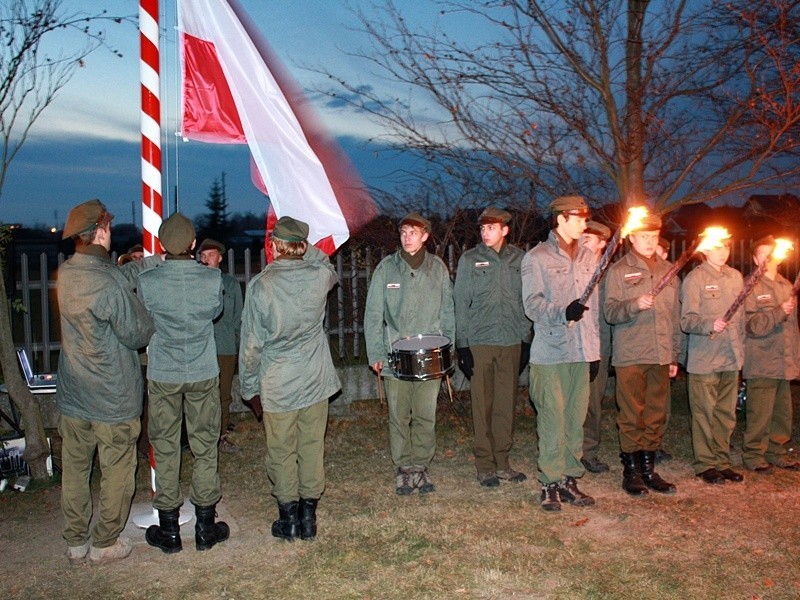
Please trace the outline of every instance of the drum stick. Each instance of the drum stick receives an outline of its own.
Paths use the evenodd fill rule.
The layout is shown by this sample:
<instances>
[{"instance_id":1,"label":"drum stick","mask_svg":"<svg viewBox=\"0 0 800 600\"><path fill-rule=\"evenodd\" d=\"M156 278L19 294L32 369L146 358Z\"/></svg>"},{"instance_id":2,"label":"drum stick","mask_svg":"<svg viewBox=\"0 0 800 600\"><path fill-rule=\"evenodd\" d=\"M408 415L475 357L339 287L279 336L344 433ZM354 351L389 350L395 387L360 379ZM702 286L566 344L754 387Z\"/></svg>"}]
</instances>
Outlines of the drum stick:
<instances>
[{"instance_id":1,"label":"drum stick","mask_svg":"<svg viewBox=\"0 0 800 600\"><path fill-rule=\"evenodd\" d=\"M380 371L378 371L377 374L378 384L379 396L381 407L384 404L383 395L382 380Z\"/></svg>"},{"instance_id":2,"label":"drum stick","mask_svg":"<svg viewBox=\"0 0 800 600\"><path fill-rule=\"evenodd\" d=\"M449 375L446 375L445 377L447 384L448 391L449 397L451 404L453 403L453 396L450 379Z\"/></svg>"}]
</instances>

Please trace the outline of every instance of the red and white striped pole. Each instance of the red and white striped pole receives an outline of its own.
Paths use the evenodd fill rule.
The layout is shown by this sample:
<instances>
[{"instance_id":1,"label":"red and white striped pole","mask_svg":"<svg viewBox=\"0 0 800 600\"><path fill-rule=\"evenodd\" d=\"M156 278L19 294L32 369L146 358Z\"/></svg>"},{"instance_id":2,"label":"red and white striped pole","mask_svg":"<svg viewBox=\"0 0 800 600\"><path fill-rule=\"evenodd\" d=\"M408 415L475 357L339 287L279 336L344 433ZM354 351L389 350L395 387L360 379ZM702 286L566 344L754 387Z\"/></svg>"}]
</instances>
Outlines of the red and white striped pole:
<instances>
[{"instance_id":1,"label":"red and white striped pole","mask_svg":"<svg viewBox=\"0 0 800 600\"><path fill-rule=\"evenodd\" d=\"M141 130L141 146L142 200L143 204L142 211L143 244L147 256L161 252L157 236L162 221L161 150L159 27L159 11L158 0L140 0L139 15L140 45Z\"/></svg>"}]
</instances>

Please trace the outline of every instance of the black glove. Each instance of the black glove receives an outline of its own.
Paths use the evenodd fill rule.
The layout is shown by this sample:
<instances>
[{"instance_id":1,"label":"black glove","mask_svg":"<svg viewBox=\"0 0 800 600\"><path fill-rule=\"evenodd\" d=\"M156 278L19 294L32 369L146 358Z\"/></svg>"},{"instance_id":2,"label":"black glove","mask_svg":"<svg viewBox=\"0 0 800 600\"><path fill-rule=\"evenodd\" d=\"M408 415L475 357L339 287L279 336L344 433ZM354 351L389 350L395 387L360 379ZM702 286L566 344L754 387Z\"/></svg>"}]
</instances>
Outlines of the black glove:
<instances>
[{"instance_id":1,"label":"black glove","mask_svg":"<svg viewBox=\"0 0 800 600\"><path fill-rule=\"evenodd\" d=\"M521 343L521 347L519 371L520 376L529 362L530 356L531 343L522 341Z\"/></svg>"},{"instance_id":2,"label":"black glove","mask_svg":"<svg viewBox=\"0 0 800 600\"><path fill-rule=\"evenodd\" d=\"M459 368L468 380L473 376L474 360L469 346L464 348L457 348L458 362Z\"/></svg>"},{"instance_id":3,"label":"black glove","mask_svg":"<svg viewBox=\"0 0 800 600\"><path fill-rule=\"evenodd\" d=\"M595 361L591 361L589 364L589 376L590 382L593 382L596 378L599 372L600 362L599 360Z\"/></svg>"},{"instance_id":4,"label":"black glove","mask_svg":"<svg viewBox=\"0 0 800 600\"><path fill-rule=\"evenodd\" d=\"M582 319L584 313L588 308L588 307L580 303L579 299L576 299L569 304L566 308L565 314L567 321L572 321L576 322Z\"/></svg>"}]
</instances>

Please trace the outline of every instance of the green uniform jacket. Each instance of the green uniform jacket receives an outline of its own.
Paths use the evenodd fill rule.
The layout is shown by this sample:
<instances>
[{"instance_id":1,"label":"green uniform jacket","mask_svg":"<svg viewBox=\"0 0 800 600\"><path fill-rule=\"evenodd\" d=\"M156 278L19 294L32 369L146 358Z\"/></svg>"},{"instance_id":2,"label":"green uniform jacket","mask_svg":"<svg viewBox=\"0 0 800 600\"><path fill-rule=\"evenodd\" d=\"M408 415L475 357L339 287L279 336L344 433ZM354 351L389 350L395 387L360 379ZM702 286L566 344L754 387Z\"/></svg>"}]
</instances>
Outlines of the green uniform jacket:
<instances>
[{"instance_id":1,"label":"green uniform jacket","mask_svg":"<svg viewBox=\"0 0 800 600\"><path fill-rule=\"evenodd\" d=\"M774 280L763 277L756 285L752 292L747 298L744 305L746 326L745 349L745 359L742 375L744 379L761 378L792 380L800 378L800 332L797 324L797 308L789 315L785 314L780 305L790 298L792 284L778 273Z\"/></svg>"},{"instance_id":2,"label":"green uniform jacket","mask_svg":"<svg viewBox=\"0 0 800 600\"><path fill-rule=\"evenodd\" d=\"M168 257L162 265L142 272L139 277L138 293L154 321L156 330L148 348L148 379L165 383L191 383L211 379L219 374L212 320L219 315L222 309L222 291L221 272L196 262L190 257Z\"/></svg>"},{"instance_id":3,"label":"green uniform jacket","mask_svg":"<svg viewBox=\"0 0 800 600\"><path fill-rule=\"evenodd\" d=\"M391 374L388 356L394 343L401 338L423 334L437 334L447 336L452 342L455 338L455 316L452 292L452 286L447 267L439 257L427 252L422 264L417 270L413 270L398 251L384 258L375 269L370 282L365 309L364 324L367 353L369 364L384 362L384 373Z\"/></svg>"},{"instance_id":4,"label":"green uniform jacket","mask_svg":"<svg viewBox=\"0 0 800 600\"><path fill-rule=\"evenodd\" d=\"M341 385L332 360L327 336L323 324L328 293L337 283L336 273L327 256L315 247L310 245L303 259L281 258L271 263L248 284L244 307L239 355L239 373L242 398L247 399L260 394L265 411L278 413L302 409L328 399L340 389Z\"/></svg>"},{"instance_id":5,"label":"green uniform jacket","mask_svg":"<svg viewBox=\"0 0 800 600\"><path fill-rule=\"evenodd\" d=\"M63 415L81 420L120 423L135 419L141 414L143 393L141 373L137 349L147 344L154 331L153 323L144 306L130 289L130 284L101 246L91 245L86 254L81 248L59 268L57 291L61 325L61 350L59 358L59 379L56 394L57 406Z\"/></svg>"},{"instance_id":6,"label":"green uniform jacket","mask_svg":"<svg viewBox=\"0 0 800 600\"><path fill-rule=\"evenodd\" d=\"M527 252L522 261L522 286L524 307L527 317L533 321L535 334L532 342L530 363L546 365L600 360L598 289L594 290L587 301L589 309L580 321L569 327L565 316L566 307L583 293L595 269L596 262L593 253L582 245L574 262L558 245L557 233L553 229L546 240Z\"/></svg>"},{"instance_id":7,"label":"green uniform jacket","mask_svg":"<svg viewBox=\"0 0 800 600\"><path fill-rule=\"evenodd\" d=\"M722 318L742 288L743 280L740 272L724 264L719 272L704 261L687 275L682 285L681 294L681 328L688 335L688 356L686 366L687 372L694 374L707 374L724 371L738 371L743 367L744 353L743 345L745 336L743 310L737 311L726 329L712 338L713 324L716 319Z\"/></svg>"},{"instance_id":8,"label":"green uniform jacket","mask_svg":"<svg viewBox=\"0 0 800 600\"><path fill-rule=\"evenodd\" d=\"M613 326L613 348L612 365L617 366L627 366L639 364L655 364L662 365L677 364L681 356L683 337L680 327L679 281L676 277L655 297L654 306L644 311L639 309L637 299L651 290L671 268L671 263L654 255L656 268L651 272L648 263L633 252L629 252L610 267L606 275L604 290L604 319Z\"/></svg>"},{"instance_id":9,"label":"green uniform jacket","mask_svg":"<svg viewBox=\"0 0 800 600\"><path fill-rule=\"evenodd\" d=\"M241 286L236 278L226 273L222 273L223 295L223 312L214 323L214 336L218 355L236 355L238 350L243 304Z\"/></svg>"},{"instance_id":10,"label":"green uniform jacket","mask_svg":"<svg viewBox=\"0 0 800 600\"><path fill-rule=\"evenodd\" d=\"M456 346L460 348L478 345L511 346L531 340L531 324L525 315L522 299L521 262L525 252L512 245L506 243L499 254L481 242L474 248L465 252L459 260L454 289L454 298L456 321Z\"/></svg>"}]
</instances>

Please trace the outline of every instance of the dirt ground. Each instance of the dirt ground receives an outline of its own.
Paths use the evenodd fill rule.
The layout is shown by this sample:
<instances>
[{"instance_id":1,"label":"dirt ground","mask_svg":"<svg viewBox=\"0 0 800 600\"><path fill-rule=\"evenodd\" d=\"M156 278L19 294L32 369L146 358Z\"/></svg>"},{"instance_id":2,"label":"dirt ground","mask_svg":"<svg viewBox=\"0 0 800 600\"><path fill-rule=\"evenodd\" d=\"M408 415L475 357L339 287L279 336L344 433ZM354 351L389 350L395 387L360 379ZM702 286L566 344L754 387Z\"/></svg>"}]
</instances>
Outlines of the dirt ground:
<instances>
[{"instance_id":1,"label":"dirt ground","mask_svg":"<svg viewBox=\"0 0 800 600\"><path fill-rule=\"evenodd\" d=\"M521 398L513 466L528 473L529 481L489 491L478 487L471 459L471 428L467 400L441 400L437 428L439 447L431 472L438 489L429 497L395 497L386 430L386 408L376 401L354 403L352 419L331 419L326 440L327 489L319 508L319 536L316 542L284 543L270 536L270 525L277 513L264 468L264 432L250 414L236 414L238 454L219 456L224 498L219 507L220 517L231 525L231 539L204 553L194 550L193 521L182 527L183 552L170 556L146 545L143 531L130 523L123 534L135 544L130 558L111 564L70 566L65 556L58 484L26 492L0 492L0 587L7 598L531 598L800 598L800 473L781 471L769 476L747 473L743 485L707 486L692 475L686 401L677 390L666 445L676 457L659 468L660 473L679 487L677 495L630 499L620 488L621 468L616 457L615 409L610 401L604 408L604 440L600 456L612 464L611 473L585 476L581 486L597 498L597 507L582 509L566 506L560 514L545 514L538 506L539 485L535 482L535 439L533 411ZM132 515L150 512L149 471L141 460ZM191 455L184 451L184 491L188 489ZM741 422L734 437L735 463L741 438Z\"/></svg>"}]
</instances>

